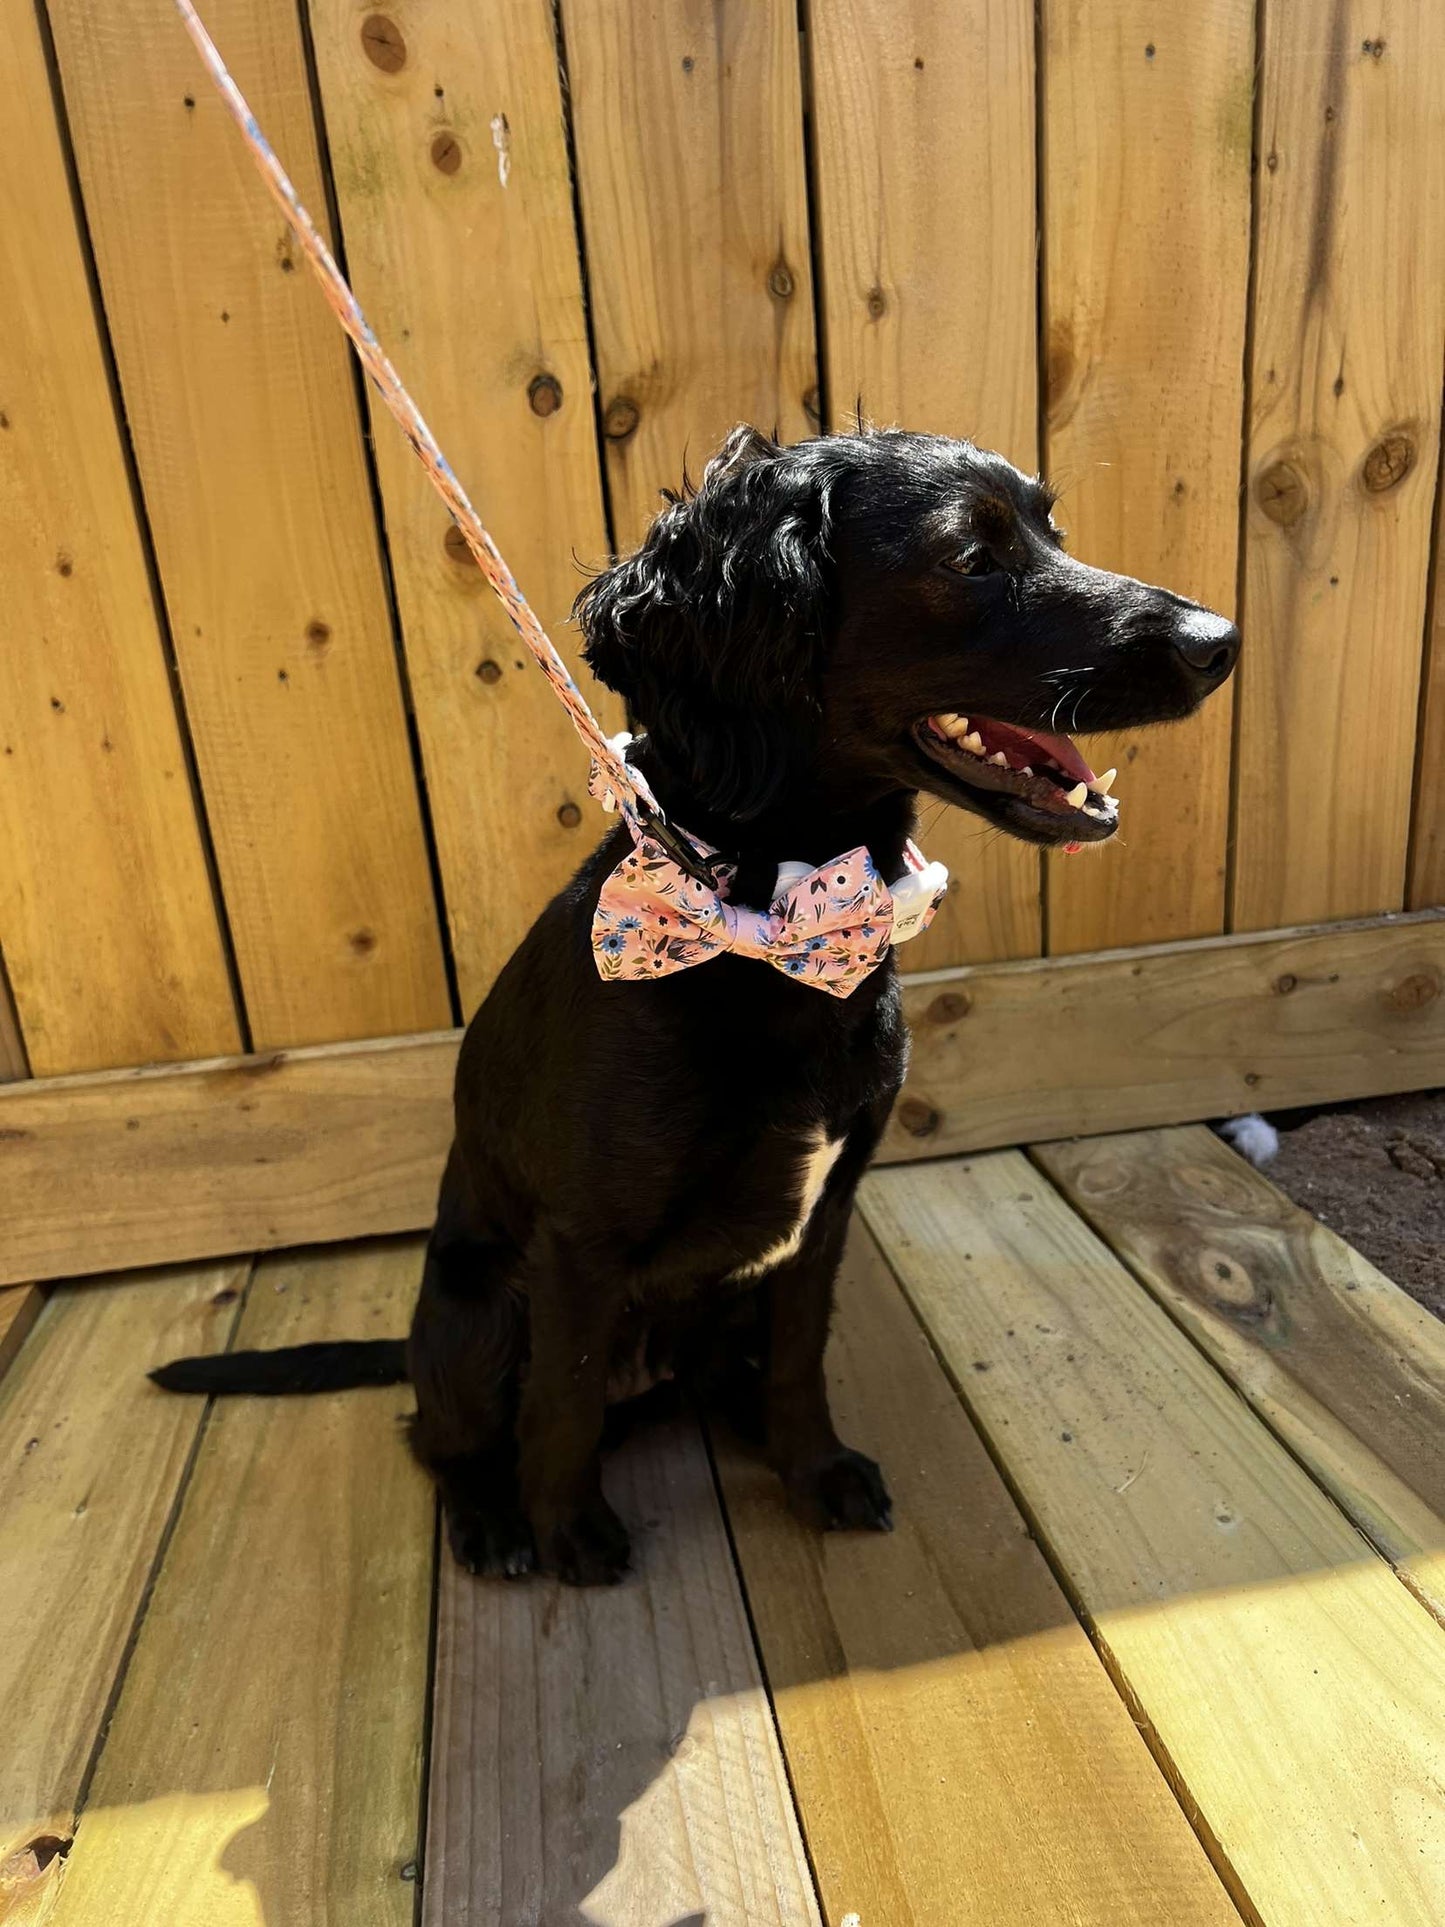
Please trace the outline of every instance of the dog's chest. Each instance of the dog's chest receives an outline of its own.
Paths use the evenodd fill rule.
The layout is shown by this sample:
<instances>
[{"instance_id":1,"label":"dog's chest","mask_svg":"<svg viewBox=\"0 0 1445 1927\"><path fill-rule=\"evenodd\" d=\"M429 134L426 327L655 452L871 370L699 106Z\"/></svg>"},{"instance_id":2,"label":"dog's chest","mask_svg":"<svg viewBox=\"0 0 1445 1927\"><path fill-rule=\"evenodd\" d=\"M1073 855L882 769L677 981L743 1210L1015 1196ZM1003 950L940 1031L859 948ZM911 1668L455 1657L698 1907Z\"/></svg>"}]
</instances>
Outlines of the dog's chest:
<instances>
[{"instance_id":1,"label":"dog's chest","mask_svg":"<svg viewBox=\"0 0 1445 1927\"><path fill-rule=\"evenodd\" d=\"M801 1155L788 1174L782 1186L796 1212L789 1227L756 1258L736 1268L730 1277L735 1281L746 1281L760 1278L795 1256L801 1246L809 1224L844 1143L844 1138L829 1138L820 1125L804 1141Z\"/></svg>"}]
</instances>

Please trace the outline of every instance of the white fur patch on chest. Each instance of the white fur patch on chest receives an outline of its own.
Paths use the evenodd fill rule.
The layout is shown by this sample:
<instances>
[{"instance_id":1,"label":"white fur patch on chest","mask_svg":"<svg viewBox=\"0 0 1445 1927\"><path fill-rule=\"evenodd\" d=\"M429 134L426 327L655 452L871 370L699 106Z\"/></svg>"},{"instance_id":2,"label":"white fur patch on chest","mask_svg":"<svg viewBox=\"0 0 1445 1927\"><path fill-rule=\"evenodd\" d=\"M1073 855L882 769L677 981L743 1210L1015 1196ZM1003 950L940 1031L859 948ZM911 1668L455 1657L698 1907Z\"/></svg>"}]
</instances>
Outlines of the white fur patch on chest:
<instances>
[{"instance_id":1,"label":"white fur patch on chest","mask_svg":"<svg viewBox=\"0 0 1445 1927\"><path fill-rule=\"evenodd\" d=\"M732 1272L729 1277L736 1282L759 1278L796 1255L832 1169L843 1147L844 1139L828 1139L819 1125L811 1135L806 1152L794 1175L795 1194L798 1202L798 1215L792 1227L758 1258Z\"/></svg>"}]
</instances>

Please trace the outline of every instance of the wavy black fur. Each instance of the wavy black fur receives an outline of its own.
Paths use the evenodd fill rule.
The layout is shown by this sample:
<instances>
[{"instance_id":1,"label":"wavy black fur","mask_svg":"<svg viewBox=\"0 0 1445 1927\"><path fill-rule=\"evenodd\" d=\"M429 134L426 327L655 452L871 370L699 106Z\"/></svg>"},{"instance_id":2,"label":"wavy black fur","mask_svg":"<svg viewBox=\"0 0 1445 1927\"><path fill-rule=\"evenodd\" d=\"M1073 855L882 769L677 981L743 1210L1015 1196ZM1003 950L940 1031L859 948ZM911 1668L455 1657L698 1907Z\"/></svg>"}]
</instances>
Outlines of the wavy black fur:
<instances>
[{"instance_id":1,"label":"wavy black fur","mask_svg":"<svg viewBox=\"0 0 1445 1927\"><path fill-rule=\"evenodd\" d=\"M654 982L602 981L588 937L601 883L630 845L617 827L540 917L469 1025L457 1066L456 1125L405 1362L418 1399L412 1447L439 1478L453 1550L473 1570L515 1575L539 1564L577 1583L616 1579L628 1561L628 1535L602 1495L598 1466L608 1401L665 1411L682 1395L720 1406L764 1447L798 1513L821 1526L887 1528L891 1506L878 1466L837 1439L822 1374L833 1282L855 1194L902 1080L908 1046L893 958L841 1001L756 962L726 956ZM737 861L733 900L766 905L783 858L818 864L863 843L886 879L899 875L920 789L1036 844L1111 833L1111 822L1047 809L961 758L940 757L923 721L945 709L1038 729L1135 727L1185 716L1231 671L1239 639L1229 623L1166 591L1088 566L1064 553L1044 485L969 443L892 431L835 436L787 448L745 427L662 512L640 549L587 586L577 602L589 662L648 732L640 759L668 815ZM373 1381L357 1348L340 1345L164 1368L157 1381L195 1389L281 1391ZM825 1146L833 1161L810 1215L800 1208L811 1156ZM385 1378L400 1377L395 1345L369 1350Z\"/></svg>"}]
</instances>

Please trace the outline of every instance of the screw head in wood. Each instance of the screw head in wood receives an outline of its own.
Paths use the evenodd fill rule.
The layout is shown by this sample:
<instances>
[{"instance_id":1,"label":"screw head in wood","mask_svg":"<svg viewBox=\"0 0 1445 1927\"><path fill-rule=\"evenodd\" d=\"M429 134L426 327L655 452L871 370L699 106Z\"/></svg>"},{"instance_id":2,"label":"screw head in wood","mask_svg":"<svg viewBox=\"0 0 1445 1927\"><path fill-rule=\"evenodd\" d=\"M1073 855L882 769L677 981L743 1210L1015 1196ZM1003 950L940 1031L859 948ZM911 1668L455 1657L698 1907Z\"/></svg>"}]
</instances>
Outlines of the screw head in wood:
<instances>
[{"instance_id":1,"label":"screw head in wood","mask_svg":"<svg viewBox=\"0 0 1445 1927\"><path fill-rule=\"evenodd\" d=\"M556 812L557 821L565 829L576 829L582 821L582 811L576 803L569 801L562 804Z\"/></svg>"}]
</instances>

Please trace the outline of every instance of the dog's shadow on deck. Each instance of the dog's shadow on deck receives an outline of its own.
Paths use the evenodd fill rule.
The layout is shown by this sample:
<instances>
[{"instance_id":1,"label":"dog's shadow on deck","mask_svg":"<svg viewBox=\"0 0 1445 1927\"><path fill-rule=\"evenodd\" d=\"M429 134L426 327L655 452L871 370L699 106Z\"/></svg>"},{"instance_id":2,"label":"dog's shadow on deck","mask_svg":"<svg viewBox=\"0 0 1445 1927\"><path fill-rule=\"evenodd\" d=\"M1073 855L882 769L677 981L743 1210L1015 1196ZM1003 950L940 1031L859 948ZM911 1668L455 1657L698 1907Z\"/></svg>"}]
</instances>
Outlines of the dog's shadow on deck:
<instances>
[{"instance_id":1,"label":"dog's shadow on deck","mask_svg":"<svg viewBox=\"0 0 1445 1927\"><path fill-rule=\"evenodd\" d=\"M856 1778L864 1813L906 1797L912 1812L880 1854L924 1852L938 1828L971 1830L936 1770L921 1765L938 1739L938 1694L970 1700L1006 1723L1045 1708L1021 1707L1013 1690L1019 1642L1072 1629L1080 1668L1098 1663L927 1341L890 1276L854 1254L840 1279L840 1314L828 1358L833 1407L841 1435L882 1462L896 1501L893 1533L817 1534L789 1516L778 1480L749 1446L689 1419L642 1428L605 1461L607 1494L633 1535L633 1570L619 1587L575 1591L548 1580L473 1580L446 1560L441 1574L423 1927L478 1922L513 1927L799 1927L821 1920L788 1774L806 1811L822 1767L832 1801ZM838 1893L821 1865L828 1927L854 1910L869 1920L868 1896ZM1140 1744L1124 1706L1100 1756ZM953 1735L954 1765L969 1742Z\"/></svg>"}]
</instances>

